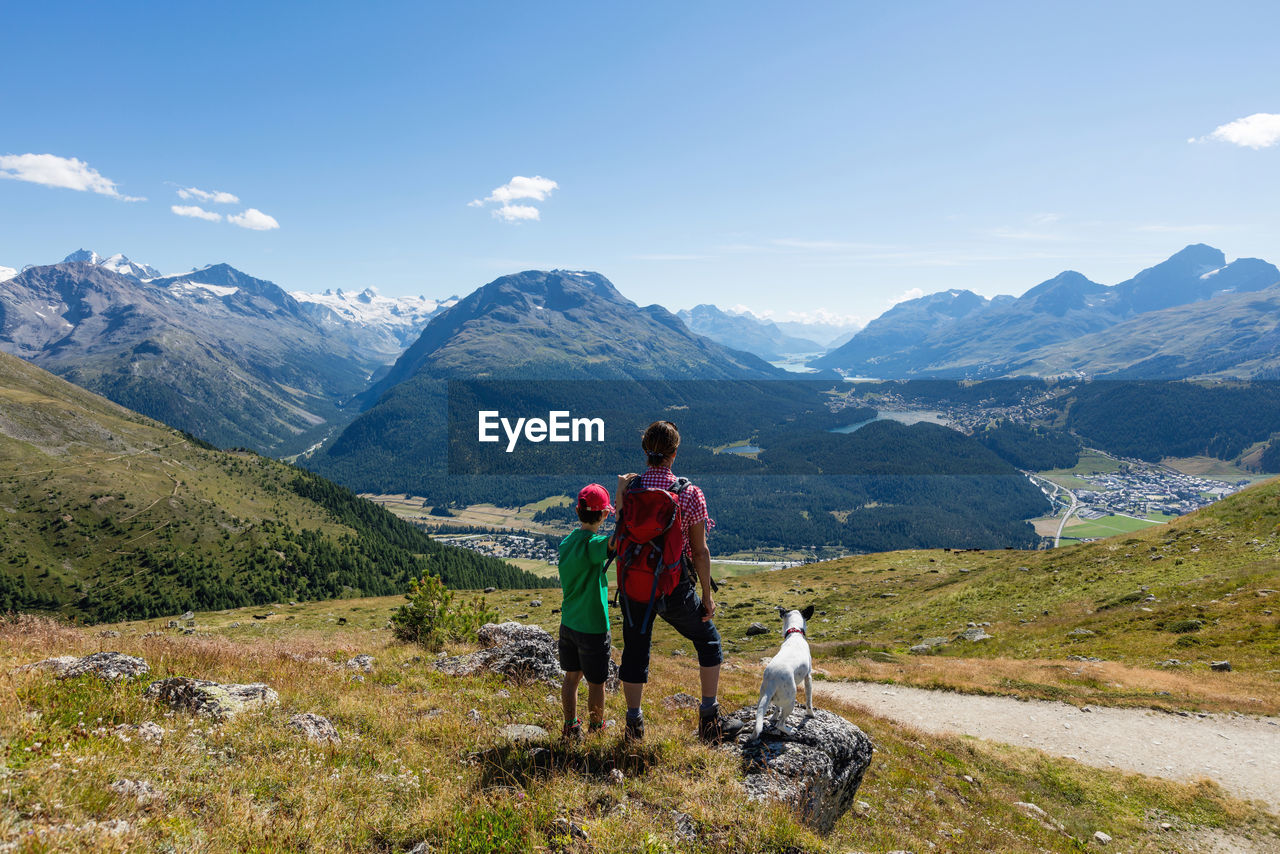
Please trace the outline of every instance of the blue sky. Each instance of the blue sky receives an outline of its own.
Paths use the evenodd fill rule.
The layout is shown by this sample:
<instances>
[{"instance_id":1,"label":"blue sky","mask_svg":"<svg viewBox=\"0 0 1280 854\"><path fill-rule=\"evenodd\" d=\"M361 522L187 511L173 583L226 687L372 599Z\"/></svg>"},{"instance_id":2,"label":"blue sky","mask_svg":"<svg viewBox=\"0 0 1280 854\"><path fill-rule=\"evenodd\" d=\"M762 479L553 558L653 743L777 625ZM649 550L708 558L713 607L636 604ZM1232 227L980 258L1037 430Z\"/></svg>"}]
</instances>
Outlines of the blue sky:
<instances>
[{"instance_id":1,"label":"blue sky","mask_svg":"<svg viewBox=\"0 0 1280 854\"><path fill-rule=\"evenodd\" d=\"M0 89L0 174L32 180L0 180L0 265L49 264L77 247L123 253L170 273L221 260L295 291L376 286L385 294L461 294L506 272L551 267L599 270L633 299L678 308L705 301L775 313L825 311L870 319L905 294L966 287L983 294L1020 293L1067 267L1111 284L1195 241L1280 263L1280 117L1280 62L1275 46L1280 10L1274 3L724 3L568 4L544 3L10 4L4 15L5 84ZM232 194L237 202L178 197L181 187Z\"/></svg>"}]
</instances>

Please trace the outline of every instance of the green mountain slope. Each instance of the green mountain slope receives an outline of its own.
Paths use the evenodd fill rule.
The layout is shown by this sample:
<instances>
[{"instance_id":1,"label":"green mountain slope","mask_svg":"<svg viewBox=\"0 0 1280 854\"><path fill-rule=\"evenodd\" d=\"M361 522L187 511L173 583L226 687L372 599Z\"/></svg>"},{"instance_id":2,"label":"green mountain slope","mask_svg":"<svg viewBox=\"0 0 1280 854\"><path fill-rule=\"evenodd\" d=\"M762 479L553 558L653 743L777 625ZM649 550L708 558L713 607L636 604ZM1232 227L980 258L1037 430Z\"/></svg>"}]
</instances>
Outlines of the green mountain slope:
<instances>
[{"instance_id":1,"label":"green mountain slope","mask_svg":"<svg viewBox=\"0 0 1280 854\"><path fill-rule=\"evenodd\" d=\"M435 543L413 527L317 476L253 454L222 452L81 389L17 358L0 354L0 609L47 609L95 620L175 614L191 608L225 608L294 599L395 593L428 566L454 587L533 586L546 582L498 561Z\"/></svg>"},{"instance_id":2,"label":"green mountain slope","mask_svg":"<svg viewBox=\"0 0 1280 854\"><path fill-rule=\"evenodd\" d=\"M1272 479L1167 524L1128 535L1046 551L904 551L865 556L752 576L745 584L759 608L733 608L721 631L735 638L779 599L814 602L825 615L809 636L829 648L822 654L860 656L874 650L900 654L927 638L953 638L971 624L979 624L992 638L976 642L954 641L934 648L933 654L966 658L1062 659L1070 655L1100 658L1147 669L1176 658L1181 668L1206 673L1212 660L1230 660L1235 669L1275 682L1276 661L1280 655L1280 479ZM737 648L743 653L768 647L750 637ZM727 601L745 595L735 592L721 597Z\"/></svg>"}]
</instances>

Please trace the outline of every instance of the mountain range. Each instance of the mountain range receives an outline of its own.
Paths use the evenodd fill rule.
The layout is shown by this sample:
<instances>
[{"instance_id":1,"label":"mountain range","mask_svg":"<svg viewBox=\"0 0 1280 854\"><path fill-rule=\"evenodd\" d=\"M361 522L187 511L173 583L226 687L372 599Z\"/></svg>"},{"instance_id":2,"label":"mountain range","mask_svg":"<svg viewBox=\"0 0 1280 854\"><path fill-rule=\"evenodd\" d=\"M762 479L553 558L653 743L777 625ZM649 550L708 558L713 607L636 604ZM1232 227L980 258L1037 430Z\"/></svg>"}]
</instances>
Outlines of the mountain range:
<instances>
[{"instance_id":1,"label":"mountain range","mask_svg":"<svg viewBox=\"0 0 1280 854\"><path fill-rule=\"evenodd\" d=\"M677 317L658 305L640 306L623 296L609 280L597 273L557 270L524 272L495 279L433 317L418 339L362 398L368 409L307 461L309 467L363 491L394 482L398 489L425 491L423 484L444 475L446 384L449 380L585 381L778 380L793 376L750 353L730 349L690 331Z\"/></svg>"},{"instance_id":2,"label":"mountain range","mask_svg":"<svg viewBox=\"0 0 1280 854\"><path fill-rule=\"evenodd\" d=\"M414 342L434 315L458 302L456 295L441 301L422 296L385 297L371 287L356 292L330 289L321 294L293 290L290 294L298 302L304 314L323 329L343 341L362 357L390 365Z\"/></svg>"},{"instance_id":3,"label":"mountain range","mask_svg":"<svg viewBox=\"0 0 1280 854\"><path fill-rule=\"evenodd\" d=\"M750 352L768 360L778 360L790 355L819 353L825 349L823 345L813 340L786 334L775 323L748 313L730 313L709 304L700 304L689 310L680 310L677 315L691 331L729 347Z\"/></svg>"},{"instance_id":4,"label":"mountain range","mask_svg":"<svg viewBox=\"0 0 1280 854\"><path fill-rule=\"evenodd\" d=\"M304 449L354 416L349 402L389 366L441 307L452 304L423 298L382 298L370 289L359 293L291 294L271 282L253 277L222 263L168 277L123 255L104 257L82 248L57 265L31 266L9 278L0 292L0 350L20 356L117 402L224 447L241 446L278 456Z\"/></svg>"},{"instance_id":5,"label":"mountain range","mask_svg":"<svg viewBox=\"0 0 1280 854\"><path fill-rule=\"evenodd\" d=\"M0 349L26 359L107 398L222 446L245 446L269 453L283 453L320 427L340 417L343 405L364 388L377 363L361 358L307 317L296 300L273 283L251 277L222 263L183 275L142 280L93 263L75 261L27 269L6 283L0 295Z\"/></svg>"},{"instance_id":6,"label":"mountain range","mask_svg":"<svg viewBox=\"0 0 1280 854\"><path fill-rule=\"evenodd\" d=\"M1228 263L1219 249L1198 243L1112 287L1094 282L1077 272L1066 271L1018 296L986 298L967 290L949 290L900 303L873 321L846 343L809 363L812 367L836 369L859 376L902 378L934 376L976 378L1025 375L1124 376L1175 379L1203 376L1263 376L1280 368L1280 348L1274 347L1274 315L1264 311L1273 299L1280 299L1280 269L1260 259L1244 258ZM1249 346L1233 347L1233 340Z\"/></svg>"}]
</instances>

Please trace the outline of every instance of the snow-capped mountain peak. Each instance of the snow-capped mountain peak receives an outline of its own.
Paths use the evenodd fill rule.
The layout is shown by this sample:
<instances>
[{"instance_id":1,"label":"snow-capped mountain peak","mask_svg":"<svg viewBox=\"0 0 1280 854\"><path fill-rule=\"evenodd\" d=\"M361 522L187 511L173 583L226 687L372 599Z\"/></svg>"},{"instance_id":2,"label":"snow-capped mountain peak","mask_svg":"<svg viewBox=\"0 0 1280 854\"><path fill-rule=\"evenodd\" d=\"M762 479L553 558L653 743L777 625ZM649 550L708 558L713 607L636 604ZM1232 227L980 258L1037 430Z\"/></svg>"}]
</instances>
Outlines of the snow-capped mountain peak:
<instances>
[{"instance_id":1,"label":"snow-capped mountain peak","mask_svg":"<svg viewBox=\"0 0 1280 854\"><path fill-rule=\"evenodd\" d=\"M388 297L378 294L375 288L367 287L360 292L351 292L340 288L327 290L321 294L297 291L290 293L307 316L320 325L351 337L353 346L391 361L405 348L414 342L433 316L458 302L456 295L442 301L420 296Z\"/></svg>"},{"instance_id":2,"label":"snow-capped mountain peak","mask_svg":"<svg viewBox=\"0 0 1280 854\"><path fill-rule=\"evenodd\" d=\"M86 263L96 265L100 263L102 259L96 252L81 248L69 254L63 259L63 263Z\"/></svg>"},{"instance_id":3,"label":"snow-capped mountain peak","mask_svg":"<svg viewBox=\"0 0 1280 854\"><path fill-rule=\"evenodd\" d=\"M13 278L19 273L15 268L0 265L0 282L3 282Z\"/></svg>"},{"instance_id":4,"label":"snow-capped mountain peak","mask_svg":"<svg viewBox=\"0 0 1280 854\"><path fill-rule=\"evenodd\" d=\"M122 275L142 281L161 277L161 273L150 265L134 262L121 253L104 258L92 250L80 249L63 258L63 263L85 263L101 267L116 273Z\"/></svg>"}]
</instances>

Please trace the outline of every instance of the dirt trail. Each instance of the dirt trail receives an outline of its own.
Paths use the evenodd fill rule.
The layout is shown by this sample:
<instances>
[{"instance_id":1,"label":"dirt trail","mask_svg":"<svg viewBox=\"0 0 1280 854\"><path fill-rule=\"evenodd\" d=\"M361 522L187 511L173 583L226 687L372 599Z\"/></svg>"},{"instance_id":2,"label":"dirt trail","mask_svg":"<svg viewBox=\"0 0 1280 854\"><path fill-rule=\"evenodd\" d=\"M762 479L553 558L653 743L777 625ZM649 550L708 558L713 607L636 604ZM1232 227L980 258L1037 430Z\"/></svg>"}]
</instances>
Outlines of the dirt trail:
<instances>
[{"instance_id":1,"label":"dirt trail","mask_svg":"<svg viewBox=\"0 0 1280 854\"><path fill-rule=\"evenodd\" d=\"M1086 712L1066 703L971 695L885 684L819 682L814 684L818 697L831 697L863 707L876 714L931 733L952 732L1036 749L1098 767L1119 769L1183 782L1208 777L1239 798L1263 801L1272 812L1280 813L1280 719L1215 714L1199 717L1141 710L1088 707Z\"/></svg>"}]
</instances>

